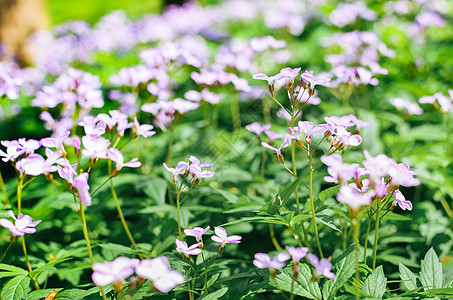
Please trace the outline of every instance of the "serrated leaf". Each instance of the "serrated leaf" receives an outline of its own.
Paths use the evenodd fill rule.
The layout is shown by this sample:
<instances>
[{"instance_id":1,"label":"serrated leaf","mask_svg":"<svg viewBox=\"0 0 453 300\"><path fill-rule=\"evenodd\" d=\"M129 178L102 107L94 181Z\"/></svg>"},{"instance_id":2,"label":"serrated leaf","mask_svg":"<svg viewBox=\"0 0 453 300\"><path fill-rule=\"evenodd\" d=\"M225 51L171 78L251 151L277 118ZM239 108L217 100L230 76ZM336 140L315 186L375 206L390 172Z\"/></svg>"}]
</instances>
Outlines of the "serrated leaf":
<instances>
[{"instance_id":1,"label":"serrated leaf","mask_svg":"<svg viewBox=\"0 0 453 300\"><path fill-rule=\"evenodd\" d=\"M202 296L197 299L210 300L216 300L223 296L228 290L228 287L224 287L224 288L218 290L212 293L202 295Z\"/></svg>"},{"instance_id":2,"label":"serrated leaf","mask_svg":"<svg viewBox=\"0 0 453 300\"><path fill-rule=\"evenodd\" d=\"M4 264L0 264L0 270L4 270L7 272L0 272L0 278L17 276L22 275L26 275L29 273L26 270L12 265Z\"/></svg>"},{"instance_id":3,"label":"serrated leaf","mask_svg":"<svg viewBox=\"0 0 453 300\"><path fill-rule=\"evenodd\" d=\"M420 280L423 286L425 291L432 289L438 289L442 288L443 280L442 265L439 261L438 257L433 248L430 248L421 262Z\"/></svg>"},{"instance_id":4,"label":"serrated leaf","mask_svg":"<svg viewBox=\"0 0 453 300\"><path fill-rule=\"evenodd\" d=\"M355 259L355 253L351 252L351 253L334 265L334 273L336 274L337 278L334 283L328 295L328 300L334 299L335 293L336 295L337 290L344 286L345 283L351 278L354 273Z\"/></svg>"},{"instance_id":5,"label":"serrated leaf","mask_svg":"<svg viewBox=\"0 0 453 300\"><path fill-rule=\"evenodd\" d=\"M401 263L399 263L399 267L400 277L402 279L403 283L403 285L408 291L416 289L417 287L415 274L409 269L404 265Z\"/></svg>"},{"instance_id":6,"label":"serrated leaf","mask_svg":"<svg viewBox=\"0 0 453 300\"><path fill-rule=\"evenodd\" d=\"M299 264L300 269L300 273L298 279L294 281L294 285L295 286L291 287L292 279L292 271L291 267L285 268L281 273L277 275L276 280L280 288L284 291L289 292L293 291L293 294L310 299L321 299L321 292L319 286L317 282L311 282L312 275L309 268L307 264ZM275 281L269 282L273 285L275 285Z\"/></svg>"},{"instance_id":7,"label":"serrated leaf","mask_svg":"<svg viewBox=\"0 0 453 300\"><path fill-rule=\"evenodd\" d=\"M378 266L366 279L364 282L362 290L365 294L381 299L386 290L387 279L386 278L382 266Z\"/></svg>"},{"instance_id":8,"label":"serrated leaf","mask_svg":"<svg viewBox=\"0 0 453 300\"><path fill-rule=\"evenodd\" d=\"M29 288L30 281L30 277L22 275L21 276L17 276L9 280L2 289L1 294L1 299L4 300L10 300L25 299Z\"/></svg>"}]
</instances>

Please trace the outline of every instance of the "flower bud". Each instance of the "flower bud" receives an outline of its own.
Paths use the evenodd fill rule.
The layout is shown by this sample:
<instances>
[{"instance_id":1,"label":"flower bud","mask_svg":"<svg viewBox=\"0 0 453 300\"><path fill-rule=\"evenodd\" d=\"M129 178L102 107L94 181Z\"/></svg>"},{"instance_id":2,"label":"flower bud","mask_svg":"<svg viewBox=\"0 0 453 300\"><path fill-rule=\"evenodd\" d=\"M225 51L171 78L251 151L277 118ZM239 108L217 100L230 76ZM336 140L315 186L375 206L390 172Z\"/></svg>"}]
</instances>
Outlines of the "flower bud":
<instances>
[{"instance_id":1,"label":"flower bud","mask_svg":"<svg viewBox=\"0 0 453 300\"><path fill-rule=\"evenodd\" d=\"M51 173L45 173L45 176L48 181L52 182L53 180L53 174Z\"/></svg>"},{"instance_id":2,"label":"flower bud","mask_svg":"<svg viewBox=\"0 0 453 300\"><path fill-rule=\"evenodd\" d=\"M329 130L328 130L324 133L324 137L326 138L330 136L331 136L332 132Z\"/></svg>"},{"instance_id":3,"label":"flower bud","mask_svg":"<svg viewBox=\"0 0 453 300\"><path fill-rule=\"evenodd\" d=\"M311 144L311 136L307 136L306 138L306 142L307 144Z\"/></svg>"},{"instance_id":4,"label":"flower bud","mask_svg":"<svg viewBox=\"0 0 453 300\"><path fill-rule=\"evenodd\" d=\"M118 169L116 166L115 168L112 172L111 176L114 177L118 176L119 172L120 174L121 169Z\"/></svg>"},{"instance_id":5,"label":"flower bud","mask_svg":"<svg viewBox=\"0 0 453 300\"><path fill-rule=\"evenodd\" d=\"M313 96L315 91L314 88L310 88L309 91L309 95L312 96Z\"/></svg>"},{"instance_id":6,"label":"flower bud","mask_svg":"<svg viewBox=\"0 0 453 300\"><path fill-rule=\"evenodd\" d=\"M283 154L279 153L278 155L277 153L277 158L279 162L283 163L284 162L284 158Z\"/></svg>"},{"instance_id":7,"label":"flower bud","mask_svg":"<svg viewBox=\"0 0 453 300\"><path fill-rule=\"evenodd\" d=\"M303 147L303 143L301 139L299 138L298 137L295 141L295 142L297 146L302 148Z\"/></svg>"},{"instance_id":8,"label":"flower bud","mask_svg":"<svg viewBox=\"0 0 453 300\"><path fill-rule=\"evenodd\" d=\"M309 82L302 78L301 78L299 82L299 86L304 89L308 89L309 87Z\"/></svg>"},{"instance_id":9,"label":"flower bud","mask_svg":"<svg viewBox=\"0 0 453 300\"><path fill-rule=\"evenodd\" d=\"M76 156L80 156L81 152L80 150L81 144L81 142L79 138L78 137L74 137L73 140L72 140L75 151Z\"/></svg>"}]
</instances>

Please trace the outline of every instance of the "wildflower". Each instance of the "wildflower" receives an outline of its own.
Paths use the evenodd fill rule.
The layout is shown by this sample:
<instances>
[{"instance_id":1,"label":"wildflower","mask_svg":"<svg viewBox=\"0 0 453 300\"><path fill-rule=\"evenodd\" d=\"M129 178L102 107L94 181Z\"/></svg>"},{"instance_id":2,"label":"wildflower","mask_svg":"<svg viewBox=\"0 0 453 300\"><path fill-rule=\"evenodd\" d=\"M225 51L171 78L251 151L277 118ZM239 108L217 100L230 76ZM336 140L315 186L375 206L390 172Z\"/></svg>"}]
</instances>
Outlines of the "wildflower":
<instances>
[{"instance_id":1,"label":"wildflower","mask_svg":"<svg viewBox=\"0 0 453 300\"><path fill-rule=\"evenodd\" d=\"M88 173L85 173L85 172L73 178L73 187L75 187L78 191L78 195L81 202L82 203L87 206L91 205L91 196L89 192L90 186L89 188L88 181Z\"/></svg>"},{"instance_id":2,"label":"wildflower","mask_svg":"<svg viewBox=\"0 0 453 300\"><path fill-rule=\"evenodd\" d=\"M185 169L188 168L189 164L189 163L182 161L180 161L175 168L172 168L168 167L166 163L163 163L163 165L166 169L168 171L172 173L173 175L173 180L176 184L177 180L177 175L183 174L185 173Z\"/></svg>"},{"instance_id":3,"label":"wildflower","mask_svg":"<svg viewBox=\"0 0 453 300\"><path fill-rule=\"evenodd\" d=\"M286 246L287 251L288 251L292 258L294 262L298 263L303 257L305 257L309 250L307 247L297 247L297 248Z\"/></svg>"},{"instance_id":4,"label":"wildflower","mask_svg":"<svg viewBox=\"0 0 453 300\"><path fill-rule=\"evenodd\" d=\"M393 98L391 99L390 100L391 104L397 108L398 109L406 109L408 114L413 115L420 115L424 112L423 111L420 107L420 106L415 103L407 101L407 100L400 98Z\"/></svg>"},{"instance_id":5,"label":"wildflower","mask_svg":"<svg viewBox=\"0 0 453 300\"><path fill-rule=\"evenodd\" d=\"M94 271L92 275L92 279L95 284L99 286L105 286L112 283L119 285L122 285L124 280L135 272L135 268L139 265L139 259L132 259L125 257L117 257L113 262L96 263L92 266Z\"/></svg>"},{"instance_id":6,"label":"wildflower","mask_svg":"<svg viewBox=\"0 0 453 300\"><path fill-rule=\"evenodd\" d=\"M105 158L108 148L110 144L110 141L104 138L95 136L96 135L87 135L83 137L82 138L82 144L86 148L82 150L82 156L91 158L95 159L100 158Z\"/></svg>"},{"instance_id":7,"label":"wildflower","mask_svg":"<svg viewBox=\"0 0 453 300\"><path fill-rule=\"evenodd\" d=\"M114 148L113 148L108 149L105 159L106 158L108 158L115 162L116 162L116 164L115 168L112 172L112 177L113 177L117 176L123 167L137 168L141 166L141 164L138 160L138 158L135 158L130 161L126 163L124 163L124 158L122 154L118 149Z\"/></svg>"},{"instance_id":8,"label":"wildflower","mask_svg":"<svg viewBox=\"0 0 453 300\"><path fill-rule=\"evenodd\" d=\"M170 269L170 264L167 258L163 256L152 259L144 259L136 266L135 271L138 276L151 280L154 287L161 292L166 293L172 290L176 286L184 283L184 278L178 271Z\"/></svg>"},{"instance_id":9,"label":"wildflower","mask_svg":"<svg viewBox=\"0 0 453 300\"><path fill-rule=\"evenodd\" d=\"M316 85L324 85L331 81L329 80L331 79L325 79L317 78L313 75L313 71L306 71L301 75L301 79L302 87L306 88L304 87L308 86L306 84L307 81L310 85L310 90L313 90Z\"/></svg>"},{"instance_id":10,"label":"wildflower","mask_svg":"<svg viewBox=\"0 0 453 300\"><path fill-rule=\"evenodd\" d=\"M33 222L30 216L19 213L17 219L11 209L8 213L11 218L15 220L14 224L9 220L4 218L0 219L0 225L6 228L10 231L13 236L22 236L27 233L32 234L36 232L35 226L39 224L43 220L38 220Z\"/></svg>"},{"instance_id":11,"label":"wildflower","mask_svg":"<svg viewBox=\"0 0 453 300\"><path fill-rule=\"evenodd\" d=\"M275 89L274 84L276 80L276 76L270 76L270 77L263 73L253 74L253 79L264 80L266 80L268 83L269 87L269 91L272 95Z\"/></svg>"},{"instance_id":12,"label":"wildflower","mask_svg":"<svg viewBox=\"0 0 453 300\"><path fill-rule=\"evenodd\" d=\"M337 183L341 185L346 184L348 180L354 177L359 166L358 164L349 164L343 163L343 160L340 154L334 154L330 155L321 157L321 162L328 166L327 170L330 176L323 177L326 182L330 182Z\"/></svg>"},{"instance_id":13,"label":"wildflower","mask_svg":"<svg viewBox=\"0 0 453 300\"><path fill-rule=\"evenodd\" d=\"M316 281L316 280L319 276L323 276L329 279L335 280L336 279L336 275L335 274L331 272L332 267L332 263L327 259L323 258L319 260L316 255L309 253L308 255L307 253L307 258L311 264L315 267L315 273L312 278L311 281Z\"/></svg>"},{"instance_id":14,"label":"wildflower","mask_svg":"<svg viewBox=\"0 0 453 300\"><path fill-rule=\"evenodd\" d=\"M410 211L413 209L412 203L404 197L400 190L396 190L394 193L394 199L395 199L392 204L393 205L399 204L397 205L399 205L401 209L406 210L406 209Z\"/></svg>"},{"instance_id":15,"label":"wildflower","mask_svg":"<svg viewBox=\"0 0 453 300\"><path fill-rule=\"evenodd\" d=\"M241 236L237 235L227 236L227 233L225 229L221 227L216 227L215 226L214 231L216 235L210 237L215 242L221 244L218 252L222 252L224 248L227 243L240 243L242 238Z\"/></svg>"},{"instance_id":16,"label":"wildflower","mask_svg":"<svg viewBox=\"0 0 453 300\"><path fill-rule=\"evenodd\" d=\"M246 129L251 132L256 134L259 138L261 134L262 133L267 131L270 129L271 125L269 124L262 125L258 122L255 122L251 124L245 126Z\"/></svg>"},{"instance_id":17,"label":"wildflower","mask_svg":"<svg viewBox=\"0 0 453 300\"><path fill-rule=\"evenodd\" d=\"M199 247L202 243L200 242L193 245L189 247L186 242L176 239L176 243L177 247L176 250L179 252L184 254L188 257L190 257L190 255L197 255L201 253L202 251Z\"/></svg>"},{"instance_id":18,"label":"wildflower","mask_svg":"<svg viewBox=\"0 0 453 300\"><path fill-rule=\"evenodd\" d=\"M39 154L34 153L21 160L16 163L16 168L21 174L24 173L31 176L38 176L38 175L51 173L57 171L57 167L53 165L61 156L61 152L59 151L52 152L52 151L46 148L46 152L48 156L47 160L45 159Z\"/></svg>"},{"instance_id":19,"label":"wildflower","mask_svg":"<svg viewBox=\"0 0 453 300\"><path fill-rule=\"evenodd\" d=\"M61 151L62 156L65 157L66 156L66 152L63 143L68 137L70 135L70 131L68 131L63 134L54 138L50 137L48 138L44 138L40 141L42 145L43 146L47 148L55 148L60 151Z\"/></svg>"},{"instance_id":20,"label":"wildflower","mask_svg":"<svg viewBox=\"0 0 453 300\"><path fill-rule=\"evenodd\" d=\"M202 235L207 232L210 228L210 226L208 226L208 227L204 229L200 227L196 227L192 229L185 229L184 232L187 236L191 236L195 237L197 242L201 242L202 243L201 246L203 246Z\"/></svg>"},{"instance_id":21,"label":"wildflower","mask_svg":"<svg viewBox=\"0 0 453 300\"><path fill-rule=\"evenodd\" d=\"M348 185L342 185L336 199L340 202L347 203L350 208L352 213L355 214L358 210L361 205L367 205L371 204L373 200L374 192L370 190L364 193L361 193L356 190Z\"/></svg>"},{"instance_id":22,"label":"wildflower","mask_svg":"<svg viewBox=\"0 0 453 300\"><path fill-rule=\"evenodd\" d=\"M254 257L255 257L253 263L257 268L262 269L268 268L273 269L278 269L283 268L285 264L284 262L290 259L290 255L286 253L280 253L276 254L272 260L270 258L268 254L262 253L256 253Z\"/></svg>"},{"instance_id":23,"label":"wildflower","mask_svg":"<svg viewBox=\"0 0 453 300\"><path fill-rule=\"evenodd\" d=\"M410 170L410 166L407 164L403 163L397 164L395 163L388 171L389 176L390 175L391 179L389 183L391 187L397 188L401 185L406 187L410 187L419 185L421 183L419 179L414 178L414 175L418 174L417 172L413 171Z\"/></svg>"},{"instance_id":24,"label":"wildflower","mask_svg":"<svg viewBox=\"0 0 453 300\"><path fill-rule=\"evenodd\" d=\"M136 135L142 136L145 138L152 136L157 133L154 131L151 130L155 127L153 126L148 124L144 124L140 125L138 122L137 118L135 116L134 121L134 125L136 129Z\"/></svg>"},{"instance_id":25,"label":"wildflower","mask_svg":"<svg viewBox=\"0 0 453 300\"><path fill-rule=\"evenodd\" d=\"M275 148L268 144L264 142L260 143L263 144L261 145L267 148L275 151L273 154L277 156L277 158L280 162L284 162L284 157L282 153L281 152L282 149L288 147L290 144L290 138L287 137L284 141L279 148Z\"/></svg>"}]
</instances>

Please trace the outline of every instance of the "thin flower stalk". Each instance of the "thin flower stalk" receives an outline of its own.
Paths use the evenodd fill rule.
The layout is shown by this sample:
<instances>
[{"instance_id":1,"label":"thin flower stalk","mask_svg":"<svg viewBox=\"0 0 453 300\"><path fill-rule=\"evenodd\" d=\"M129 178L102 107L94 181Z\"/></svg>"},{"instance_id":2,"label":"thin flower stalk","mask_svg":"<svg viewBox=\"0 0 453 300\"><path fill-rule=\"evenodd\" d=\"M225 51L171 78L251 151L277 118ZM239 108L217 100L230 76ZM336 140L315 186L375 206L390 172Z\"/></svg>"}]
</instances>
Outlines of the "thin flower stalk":
<instances>
[{"instance_id":1,"label":"thin flower stalk","mask_svg":"<svg viewBox=\"0 0 453 300\"><path fill-rule=\"evenodd\" d=\"M86 243L89 256L92 267L94 264L94 260L91 246L90 241L88 234L88 232L85 215L84 210L83 202L81 200L80 203L80 209L79 214L81 219L82 225L82 229L83 233ZM107 300L104 290L102 286L99 286L102 296L104 300ZM74 191L73 194L76 200L76 196Z\"/></svg>"},{"instance_id":2,"label":"thin flower stalk","mask_svg":"<svg viewBox=\"0 0 453 300\"><path fill-rule=\"evenodd\" d=\"M118 213L119 216L124 229L134 249L138 249L135 241L131 233L123 214L114 186L112 177L112 174L109 179L110 179L110 183L111 191L113 197L115 201ZM108 165L110 173L112 173L111 170L111 160L108 160Z\"/></svg>"},{"instance_id":3,"label":"thin flower stalk","mask_svg":"<svg viewBox=\"0 0 453 300\"><path fill-rule=\"evenodd\" d=\"M314 205L313 190L313 170L314 172L312 160L312 155L310 152L308 157L309 161L309 195L312 214L312 219L314 227L317 244L318 250L321 258L323 258L323 254L319 238L319 236L316 219L315 209Z\"/></svg>"},{"instance_id":4,"label":"thin flower stalk","mask_svg":"<svg viewBox=\"0 0 453 300\"><path fill-rule=\"evenodd\" d=\"M353 235L355 254L355 299L358 300L360 299L359 275L359 246L360 224L360 219L359 215L357 215L353 217L352 222L353 231Z\"/></svg>"},{"instance_id":5,"label":"thin flower stalk","mask_svg":"<svg viewBox=\"0 0 453 300\"><path fill-rule=\"evenodd\" d=\"M375 269L376 265L377 248L378 238L378 233L380 221L381 204L381 199L378 199L377 202L376 221L375 226L375 230L374 245L373 260L372 269Z\"/></svg>"},{"instance_id":6,"label":"thin flower stalk","mask_svg":"<svg viewBox=\"0 0 453 300\"><path fill-rule=\"evenodd\" d=\"M2 262L9 250L12 245L17 239L18 238L12 237L8 246L2 255L0 259L0 263Z\"/></svg>"}]
</instances>

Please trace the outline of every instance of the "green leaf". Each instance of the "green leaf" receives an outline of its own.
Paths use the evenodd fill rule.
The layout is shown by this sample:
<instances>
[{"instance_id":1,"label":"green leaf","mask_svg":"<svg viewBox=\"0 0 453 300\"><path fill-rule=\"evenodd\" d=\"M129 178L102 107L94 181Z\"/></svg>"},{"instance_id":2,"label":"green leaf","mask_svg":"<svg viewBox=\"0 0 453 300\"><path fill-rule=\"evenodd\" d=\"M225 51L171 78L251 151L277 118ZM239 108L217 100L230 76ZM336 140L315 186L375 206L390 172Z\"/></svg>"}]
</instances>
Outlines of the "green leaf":
<instances>
[{"instance_id":1,"label":"green leaf","mask_svg":"<svg viewBox=\"0 0 453 300\"><path fill-rule=\"evenodd\" d=\"M42 298L44 298L50 294L55 289L46 289L44 290L36 290L28 294L26 300L38 300Z\"/></svg>"},{"instance_id":2,"label":"green leaf","mask_svg":"<svg viewBox=\"0 0 453 300\"><path fill-rule=\"evenodd\" d=\"M420 280L423 286L425 291L432 289L438 289L442 288L443 280L442 265L439 261L438 257L433 248L431 248L426 254L424 258L421 262Z\"/></svg>"},{"instance_id":3,"label":"green leaf","mask_svg":"<svg viewBox=\"0 0 453 300\"><path fill-rule=\"evenodd\" d=\"M299 264L300 272L298 279L294 281L294 285L293 288L291 287L293 270L289 267L285 268L281 273L277 275L276 280L280 288L285 291L289 292L293 291L293 294L310 299L321 299L321 292L318 283L310 280L312 276L310 269L307 264ZM271 285L275 286L275 281L270 281Z\"/></svg>"},{"instance_id":4,"label":"green leaf","mask_svg":"<svg viewBox=\"0 0 453 300\"><path fill-rule=\"evenodd\" d=\"M316 218L316 220L332 229L336 231L341 232L340 230L333 222L330 218L329 216L325 215L317 215Z\"/></svg>"},{"instance_id":5,"label":"green leaf","mask_svg":"<svg viewBox=\"0 0 453 300\"><path fill-rule=\"evenodd\" d=\"M216 300L223 296L228 290L228 287L224 287L224 288L218 290L212 293L206 294L204 294L200 297L197 299L210 300Z\"/></svg>"},{"instance_id":6,"label":"green leaf","mask_svg":"<svg viewBox=\"0 0 453 300\"><path fill-rule=\"evenodd\" d=\"M364 282L362 291L366 294L381 299L386 290L387 279L386 278L384 274L383 268L382 266L378 266L367 278Z\"/></svg>"},{"instance_id":7,"label":"green leaf","mask_svg":"<svg viewBox=\"0 0 453 300\"><path fill-rule=\"evenodd\" d=\"M165 198L167 190L168 185L167 181L161 178L157 177L153 177L146 180L146 186L143 191L146 195L156 202L159 206L165 204Z\"/></svg>"},{"instance_id":8,"label":"green leaf","mask_svg":"<svg viewBox=\"0 0 453 300\"><path fill-rule=\"evenodd\" d=\"M409 216L398 214L395 213L391 211L389 211L382 219L392 220L401 221L412 221L412 218Z\"/></svg>"},{"instance_id":9,"label":"green leaf","mask_svg":"<svg viewBox=\"0 0 453 300\"><path fill-rule=\"evenodd\" d=\"M408 291L413 290L417 288L416 279L416 278L413 272L404 265L401 263L399 263L399 267L400 277L402 279L403 283L403 285Z\"/></svg>"},{"instance_id":10,"label":"green leaf","mask_svg":"<svg viewBox=\"0 0 453 300\"><path fill-rule=\"evenodd\" d=\"M25 299L26 296L29 288L30 281L30 277L22 275L15 277L8 281L2 289L1 294L1 299L4 300L10 300Z\"/></svg>"},{"instance_id":11,"label":"green leaf","mask_svg":"<svg viewBox=\"0 0 453 300\"><path fill-rule=\"evenodd\" d=\"M27 275L28 273L29 272L21 268L15 266L4 264L0 264L0 270L6 270L6 272L0 272L0 278L17 276L22 275Z\"/></svg>"},{"instance_id":12,"label":"green leaf","mask_svg":"<svg viewBox=\"0 0 453 300\"><path fill-rule=\"evenodd\" d=\"M326 189L322 191L318 194L318 199L322 202L323 202L330 198L339 192L340 186L341 185L337 185Z\"/></svg>"},{"instance_id":13,"label":"green leaf","mask_svg":"<svg viewBox=\"0 0 453 300\"><path fill-rule=\"evenodd\" d=\"M234 194L230 192L222 190L223 189L215 189L213 190L222 196L230 203L237 203L239 201L238 197Z\"/></svg>"},{"instance_id":14,"label":"green leaf","mask_svg":"<svg viewBox=\"0 0 453 300\"><path fill-rule=\"evenodd\" d=\"M265 213L269 215L273 215L277 213L278 213L279 209L285 204L296 188L299 182L298 180L295 180L276 195L274 199L272 199L264 205L261 207L260 212Z\"/></svg>"},{"instance_id":15,"label":"green leaf","mask_svg":"<svg viewBox=\"0 0 453 300\"><path fill-rule=\"evenodd\" d=\"M334 299L335 293L336 295L337 290L344 286L344 285L352 276L354 273L355 252L351 252L350 254L335 264L334 269L334 274L336 274L337 278L334 283L330 291L326 295L328 300Z\"/></svg>"}]
</instances>

